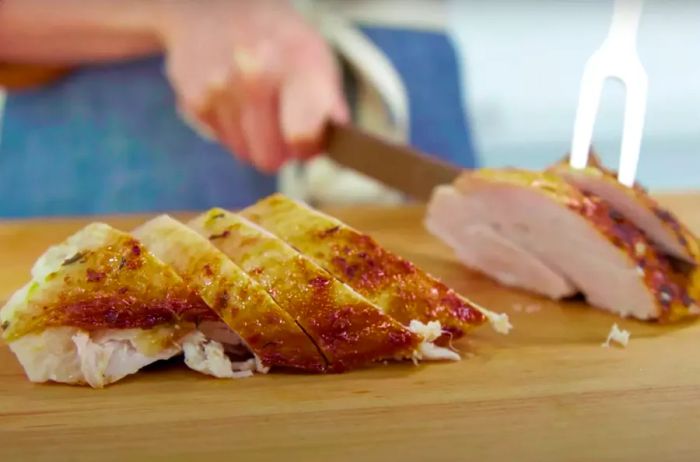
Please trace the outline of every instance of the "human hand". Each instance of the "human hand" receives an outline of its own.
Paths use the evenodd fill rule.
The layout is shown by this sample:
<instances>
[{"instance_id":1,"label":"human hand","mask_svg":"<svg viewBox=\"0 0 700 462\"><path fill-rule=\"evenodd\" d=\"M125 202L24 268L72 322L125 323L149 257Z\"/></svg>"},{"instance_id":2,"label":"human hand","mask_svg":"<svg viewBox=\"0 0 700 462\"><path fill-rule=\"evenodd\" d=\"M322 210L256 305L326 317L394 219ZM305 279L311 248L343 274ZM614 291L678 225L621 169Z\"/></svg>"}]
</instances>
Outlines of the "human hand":
<instances>
[{"instance_id":1,"label":"human hand","mask_svg":"<svg viewBox=\"0 0 700 462\"><path fill-rule=\"evenodd\" d=\"M238 156L265 172L275 172L290 158L304 159L320 153L324 127L329 120L342 123L349 117L341 86L339 72L331 51L322 38L293 8L287 0L210 0L204 1L170 0L164 2L160 30L166 51L166 73L176 93L179 109L185 117L209 128L220 142Z\"/></svg>"}]
</instances>

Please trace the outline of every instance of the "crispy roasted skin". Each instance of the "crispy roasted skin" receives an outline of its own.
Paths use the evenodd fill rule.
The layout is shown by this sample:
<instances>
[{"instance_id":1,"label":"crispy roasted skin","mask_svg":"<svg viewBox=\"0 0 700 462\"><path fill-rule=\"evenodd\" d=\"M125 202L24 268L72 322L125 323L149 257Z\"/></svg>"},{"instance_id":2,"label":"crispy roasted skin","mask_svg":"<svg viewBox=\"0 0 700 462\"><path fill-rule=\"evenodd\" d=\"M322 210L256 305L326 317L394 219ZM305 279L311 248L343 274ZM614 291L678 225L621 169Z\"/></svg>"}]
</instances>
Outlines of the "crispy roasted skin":
<instances>
[{"instance_id":1,"label":"crispy roasted skin","mask_svg":"<svg viewBox=\"0 0 700 462\"><path fill-rule=\"evenodd\" d=\"M644 187L636 182L631 188L621 184L617 180L617 172L606 168L596 154L590 153L588 160L588 166L584 169L582 169L582 173L602 179L619 188L629 196L636 200L639 204L651 211L673 234L680 245L685 249L687 253L696 265L700 265L700 244L696 236L671 212L662 206L648 194ZM551 167L550 170L556 173L570 168L567 157Z\"/></svg>"},{"instance_id":2,"label":"crispy roasted skin","mask_svg":"<svg viewBox=\"0 0 700 462\"><path fill-rule=\"evenodd\" d=\"M242 215L276 235L309 257L340 280L377 305L383 308L384 312L406 325L412 320L427 322L434 320L440 321L443 328L454 337L462 336L465 331L484 322L486 318L475 306L442 283L409 262L382 248L375 240L335 219L296 202L277 193L242 211Z\"/></svg>"},{"instance_id":3,"label":"crispy roasted skin","mask_svg":"<svg viewBox=\"0 0 700 462\"><path fill-rule=\"evenodd\" d=\"M478 178L526 187L533 188L552 198L583 217L594 226L597 231L637 264L637 268L642 272L645 284L654 296L660 313L659 321L673 321L689 316L697 316L693 309L697 303L687 290L689 283L688 276L674 269L669 259L661 254L641 231L605 201L595 195L582 192L552 172L539 172L516 169L481 169L464 175ZM461 182L459 178L454 185L459 188Z\"/></svg>"},{"instance_id":4,"label":"crispy roasted skin","mask_svg":"<svg viewBox=\"0 0 700 462\"><path fill-rule=\"evenodd\" d=\"M151 251L174 269L189 285L221 318L225 323L245 341L250 350L258 356L264 365L292 368L310 372L322 372L327 365L316 346L288 313L279 307L262 286L257 283L207 240L186 226L166 216L161 216L146 223L134 232Z\"/></svg>"},{"instance_id":5,"label":"crispy roasted skin","mask_svg":"<svg viewBox=\"0 0 700 462\"><path fill-rule=\"evenodd\" d=\"M213 209L189 223L192 228L207 238L266 289L278 304L295 318L321 349L333 371L342 371L380 360L410 358L421 339L343 283L338 281L307 257L300 254L282 240L263 230L243 217L218 209Z\"/></svg>"},{"instance_id":6,"label":"crispy roasted skin","mask_svg":"<svg viewBox=\"0 0 700 462\"><path fill-rule=\"evenodd\" d=\"M211 310L202 303L173 271L148 252L137 240L125 233L103 226L100 230L104 235L99 246L81 250L64 261L60 268L39 281L34 281L30 286L25 304L9 319L4 318L3 327L5 340L11 341L31 332L37 332L49 327L64 326L76 327L84 330L141 328L146 329L164 325L175 325L185 318L193 319L207 315Z\"/></svg>"}]
</instances>

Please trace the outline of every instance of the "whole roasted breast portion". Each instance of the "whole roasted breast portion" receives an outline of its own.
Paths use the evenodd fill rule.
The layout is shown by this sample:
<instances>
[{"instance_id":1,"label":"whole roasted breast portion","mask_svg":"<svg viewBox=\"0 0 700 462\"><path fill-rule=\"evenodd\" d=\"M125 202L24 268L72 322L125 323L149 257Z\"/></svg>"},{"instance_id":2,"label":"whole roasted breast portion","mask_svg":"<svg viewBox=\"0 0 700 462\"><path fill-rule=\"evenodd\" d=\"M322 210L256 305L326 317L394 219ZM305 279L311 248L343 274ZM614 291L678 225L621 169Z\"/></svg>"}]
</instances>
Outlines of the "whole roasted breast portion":
<instances>
[{"instance_id":1,"label":"whole roasted breast portion","mask_svg":"<svg viewBox=\"0 0 700 462\"><path fill-rule=\"evenodd\" d=\"M583 193L554 174L513 169L483 169L464 173L458 178L449 193L455 195L454 208L438 210L439 201L431 201L431 229L453 246L458 253L464 253L463 248L473 245L470 241L454 238L456 231L450 231L450 237L444 237L443 229L471 228L477 226L490 228L519 248L524 249L583 293L591 304L620 315L646 319L672 320L697 312L694 302L687 292L687 277L674 271L667 258L658 252L644 234L606 202L593 194ZM538 280L530 280L523 288L538 284ZM480 270L492 274L487 266ZM440 225L449 221L449 227ZM520 278L528 278L524 272Z\"/></svg>"},{"instance_id":2,"label":"whole roasted breast portion","mask_svg":"<svg viewBox=\"0 0 700 462\"><path fill-rule=\"evenodd\" d=\"M537 256L502 235L500 231L486 223L464 225L464 219L458 211L462 206L463 194L451 186L441 186L435 189L425 220L426 228L434 235L439 237L453 249L458 259L465 265L489 276L504 285L520 288L546 296L553 299L559 299L576 294L578 290L565 276L549 267Z\"/></svg>"},{"instance_id":3,"label":"whole roasted breast portion","mask_svg":"<svg viewBox=\"0 0 700 462\"><path fill-rule=\"evenodd\" d=\"M595 155L590 155L589 160L589 166L583 169L574 169L568 166L568 162L561 162L553 166L551 170L559 175L582 191L591 193L605 200L648 236L650 240L666 254L695 265L700 264L700 250L697 238L687 227L683 225L673 213L663 207L638 185L630 188L618 182L615 172L606 169Z\"/></svg>"},{"instance_id":4,"label":"whole roasted breast portion","mask_svg":"<svg viewBox=\"0 0 700 462\"><path fill-rule=\"evenodd\" d=\"M414 320L425 324L434 321L439 321L443 329L453 337L459 337L470 329L483 323L488 319L500 331L507 332L510 327L506 317L489 311L459 295L444 284L411 263L381 247L375 240L332 217L278 194L264 199L240 212L244 217L261 226L309 257L318 265L373 303L382 308L384 312L405 325L409 325Z\"/></svg>"}]
</instances>

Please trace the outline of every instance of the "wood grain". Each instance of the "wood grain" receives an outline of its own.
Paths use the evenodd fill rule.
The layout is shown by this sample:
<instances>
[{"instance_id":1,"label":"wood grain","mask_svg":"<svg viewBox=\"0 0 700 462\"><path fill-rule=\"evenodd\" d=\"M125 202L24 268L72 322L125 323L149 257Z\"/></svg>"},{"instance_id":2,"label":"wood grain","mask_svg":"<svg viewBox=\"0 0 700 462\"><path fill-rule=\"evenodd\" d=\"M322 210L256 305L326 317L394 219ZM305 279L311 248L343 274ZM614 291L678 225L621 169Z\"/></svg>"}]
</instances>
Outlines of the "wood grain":
<instances>
[{"instance_id":1,"label":"wood grain","mask_svg":"<svg viewBox=\"0 0 700 462\"><path fill-rule=\"evenodd\" d=\"M314 376L276 374L235 381L210 379L197 374L174 362L160 365L103 390L29 383L7 347L0 347L0 453L3 460L300 460L358 460L593 461L632 460L636 461L697 460L700 392L700 326L692 324L665 327L619 320L578 303L557 304L501 287L457 265L445 248L421 230L421 208L336 210L336 215L377 237L382 243L439 276L465 294L491 308L509 312L516 329L507 338L483 329L456 345L466 354L460 363L424 365L388 365L342 375ZM44 249L87 223L84 219L58 219L0 223L0 300L26 281L29 266ZM700 231L700 194L663 197L695 231ZM628 349L600 348L613 321L633 332ZM123 229L134 227L143 217L120 217L105 220Z\"/></svg>"}]
</instances>

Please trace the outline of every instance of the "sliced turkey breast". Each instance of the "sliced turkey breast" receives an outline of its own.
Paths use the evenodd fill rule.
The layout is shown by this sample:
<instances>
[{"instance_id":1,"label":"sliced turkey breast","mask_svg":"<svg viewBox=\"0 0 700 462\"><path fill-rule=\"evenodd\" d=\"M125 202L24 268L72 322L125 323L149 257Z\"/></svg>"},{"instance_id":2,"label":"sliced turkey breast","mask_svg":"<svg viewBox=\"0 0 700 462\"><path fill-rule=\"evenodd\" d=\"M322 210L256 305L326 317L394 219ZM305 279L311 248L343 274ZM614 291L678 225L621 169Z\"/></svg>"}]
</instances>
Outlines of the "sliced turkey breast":
<instances>
[{"instance_id":1,"label":"sliced turkey breast","mask_svg":"<svg viewBox=\"0 0 700 462\"><path fill-rule=\"evenodd\" d=\"M461 196L461 201L449 209L437 210L438 201L430 202L431 229L462 253L462 248L474 245L469 240L455 239L453 230L447 238L441 230L479 226L489 227L506 239L531 254L580 290L591 304L620 315L648 319L673 320L691 314L697 314L697 308L686 290L687 278L674 272L668 260L654 248L643 233L599 197L580 191L554 174L513 169L483 169L464 173L458 178L449 194ZM522 287L536 285L538 280L531 280ZM480 268L491 275L489 268ZM525 272L520 278L528 278Z\"/></svg>"},{"instance_id":2,"label":"sliced turkey breast","mask_svg":"<svg viewBox=\"0 0 700 462\"><path fill-rule=\"evenodd\" d=\"M210 310L198 299L172 270L151 254L135 238L99 222L88 226L42 255L32 269L32 281L16 292L0 311L3 336L22 365L29 379L36 382L53 381L75 384L87 384L98 388L114 382L157 360L170 358L182 352L181 343L194 329L194 323L183 321L188 318L195 320Z\"/></svg>"},{"instance_id":3,"label":"sliced turkey breast","mask_svg":"<svg viewBox=\"0 0 700 462\"><path fill-rule=\"evenodd\" d=\"M618 182L616 173L605 168L596 156L589 156L589 167L582 169L572 169L567 162L560 162L551 169L582 191L593 193L607 202L641 230L666 254L696 265L700 263L700 250L696 236L679 221L676 216L653 200L644 189L637 185L631 188Z\"/></svg>"},{"instance_id":4,"label":"sliced turkey breast","mask_svg":"<svg viewBox=\"0 0 700 462\"><path fill-rule=\"evenodd\" d=\"M87 384L94 388L101 388L134 373L153 362L170 358L182 353L180 342L188 336L176 338L171 328L143 329L102 329L88 330L67 326L65 327L50 327L24 335L10 343L10 347L22 365L28 378L34 382L44 382L51 381L79 385ZM154 348L152 342L159 346Z\"/></svg>"},{"instance_id":5,"label":"sliced turkey breast","mask_svg":"<svg viewBox=\"0 0 700 462\"><path fill-rule=\"evenodd\" d=\"M514 242L506 238L497 230L487 224L473 224L466 227L460 214L454 212L462 207L463 195L452 186L442 186L435 189L425 221L426 227L432 234L441 238L454 250L458 259L465 265L489 276L504 285L525 289L529 291L541 294L553 299L559 299L576 294L578 290L568 279L545 264L542 260Z\"/></svg>"},{"instance_id":6,"label":"sliced turkey breast","mask_svg":"<svg viewBox=\"0 0 700 462\"><path fill-rule=\"evenodd\" d=\"M263 288L206 239L183 224L166 215L162 215L149 221L135 230L134 235L155 255L173 268L240 339L243 345L253 353L258 372L265 372L273 366L297 369L312 372L319 372L325 369L326 363L318 348L289 314L278 305ZM208 353L218 356L218 347L213 349L201 344L189 350L196 356ZM200 370L204 371L212 369L203 363Z\"/></svg>"},{"instance_id":7,"label":"sliced turkey breast","mask_svg":"<svg viewBox=\"0 0 700 462\"><path fill-rule=\"evenodd\" d=\"M510 327L506 316L493 313L467 300L436 279L407 261L382 248L375 240L336 219L281 195L277 194L264 199L241 212L243 216L285 241L367 299L382 308L384 312L405 325L417 320L424 324L438 320L442 328L453 337L459 337L466 331L481 324L488 318L501 332L507 332Z\"/></svg>"},{"instance_id":8,"label":"sliced turkey breast","mask_svg":"<svg viewBox=\"0 0 700 462\"><path fill-rule=\"evenodd\" d=\"M403 326L349 287L337 280L307 257L299 253L280 239L241 216L219 209L212 209L187 224L206 238L244 270L250 277L263 286L280 306L292 315L317 344L327 359L332 370L341 371L386 359L460 359L457 354L449 350L421 344L431 342Z\"/></svg>"}]
</instances>

